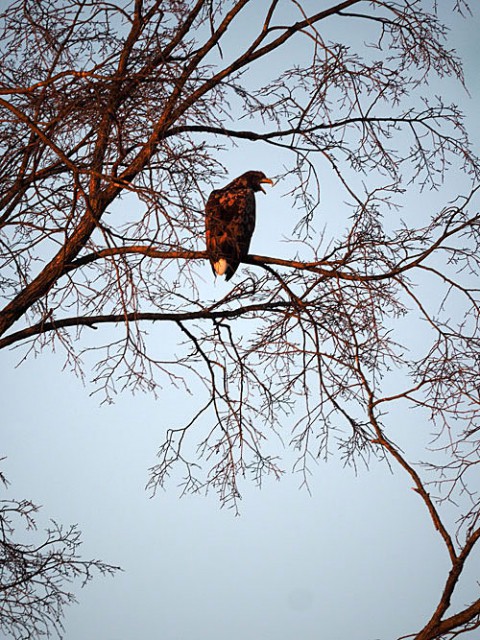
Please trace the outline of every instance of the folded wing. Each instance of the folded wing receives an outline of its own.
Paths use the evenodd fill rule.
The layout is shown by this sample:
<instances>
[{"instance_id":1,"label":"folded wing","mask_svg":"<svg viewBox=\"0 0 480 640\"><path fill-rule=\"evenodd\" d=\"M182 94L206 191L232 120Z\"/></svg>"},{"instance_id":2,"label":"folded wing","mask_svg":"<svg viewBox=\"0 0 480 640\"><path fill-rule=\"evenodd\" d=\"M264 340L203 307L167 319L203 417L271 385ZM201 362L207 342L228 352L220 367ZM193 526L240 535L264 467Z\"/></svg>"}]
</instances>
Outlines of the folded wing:
<instances>
[{"instance_id":1,"label":"folded wing","mask_svg":"<svg viewBox=\"0 0 480 640\"><path fill-rule=\"evenodd\" d=\"M241 262L248 254L251 240L255 225L255 196L253 190L249 188L227 188L213 191L207 201L205 222L206 226L206 238L207 250L212 268L215 274L220 275L225 274L227 281L232 277Z\"/></svg>"}]
</instances>

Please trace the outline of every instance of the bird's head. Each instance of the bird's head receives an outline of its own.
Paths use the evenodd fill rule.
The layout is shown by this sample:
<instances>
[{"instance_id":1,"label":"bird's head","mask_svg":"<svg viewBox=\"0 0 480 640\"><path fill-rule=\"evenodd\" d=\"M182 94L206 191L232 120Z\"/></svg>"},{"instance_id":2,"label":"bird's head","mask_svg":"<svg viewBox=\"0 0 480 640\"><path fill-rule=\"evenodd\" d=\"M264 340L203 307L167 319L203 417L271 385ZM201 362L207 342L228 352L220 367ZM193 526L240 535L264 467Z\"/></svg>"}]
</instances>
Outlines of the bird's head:
<instances>
[{"instance_id":1,"label":"bird's head","mask_svg":"<svg viewBox=\"0 0 480 640\"><path fill-rule=\"evenodd\" d=\"M268 184L273 185L273 181L269 178L267 178L263 172L259 171L248 171L240 176L234 181L235 185L252 189L254 192L261 191L265 194L265 191L262 186L262 184Z\"/></svg>"}]
</instances>

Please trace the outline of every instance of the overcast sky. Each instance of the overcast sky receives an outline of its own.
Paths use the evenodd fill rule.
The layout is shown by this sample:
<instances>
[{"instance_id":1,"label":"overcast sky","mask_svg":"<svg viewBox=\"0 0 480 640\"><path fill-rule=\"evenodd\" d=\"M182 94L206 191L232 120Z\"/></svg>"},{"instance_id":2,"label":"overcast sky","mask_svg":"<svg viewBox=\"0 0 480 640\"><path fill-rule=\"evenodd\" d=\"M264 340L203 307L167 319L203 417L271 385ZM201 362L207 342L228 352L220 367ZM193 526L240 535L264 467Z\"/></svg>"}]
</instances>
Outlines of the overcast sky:
<instances>
[{"instance_id":1,"label":"overcast sky","mask_svg":"<svg viewBox=\"0 0 480 640\"><path fill-rule=\"evenodd\" d=\"M215 495L180 498L175 483L152 499L144 488L166 425L175 418L177 407L186 400L173 393L157 401L150 396L121 394L112 406L99 405L99 397L90 395L92 388L62 369L63 358L47 352L19 364L21 351L1 352L3 420L1 426L2 453L8 457L2 466L12 486L11 494L43 505L42 515L66 524L78 523L83 533L83 556L100 558L125 569L114 578L97 578L78 594L80 604L67 609L66 640L223 640L299 640L391 639L420 628L432 612L445 576L448 560L419 499L404 477L373 461L370 470L356 474L334 459L316 468L311 483L312 494L299 489L300 479L289 474L280 482L268 481L261 490L245 483L239 518L231 510L221 509ZM475 142L480 144L477 116L480 94L478 66L480 14L453 26L452 41L464 59L470 97L458 95L467 114ZM232 160L232 174L255 167L269 173L268 156L262 155L251 168L244 157ZM255 241L259 254L268 229L261 226ZM471 572L471 583L462 587L467 595L475 577ZM260 205L267 212L270 194Z\"/></svg>"}]
</instances>

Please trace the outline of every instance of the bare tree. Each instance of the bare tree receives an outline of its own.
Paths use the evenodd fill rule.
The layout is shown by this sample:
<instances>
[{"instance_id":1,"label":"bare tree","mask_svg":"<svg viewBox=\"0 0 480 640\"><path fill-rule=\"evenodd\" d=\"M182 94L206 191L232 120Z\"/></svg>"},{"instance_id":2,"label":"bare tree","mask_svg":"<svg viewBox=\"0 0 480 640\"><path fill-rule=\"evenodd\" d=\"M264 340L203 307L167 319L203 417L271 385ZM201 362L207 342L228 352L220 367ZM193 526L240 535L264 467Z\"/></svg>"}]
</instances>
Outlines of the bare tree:
<instances>
[{"instance_id":1,"label":"bare tree","mask_svg":"<svg viewBox=\"0 0 480 640\"><path fill-rule=\"evenodd\" d=\"M46 531L46 536L40 541L27 544L17 542L26 535L15 530L21 524L29 533L30 539L35 538L36 520L39 508L29 500L10 500L0 500L0 630L9 637L17 639L36 638L56 632L60 636L63 629L62 621L65 605L77 602L74 594L68 590L68 584L81 578L82 586L89 581L95 571L111 575L119 569L97 560L82 560L78 555L78 549L81 543L79 531L75 524L66 528L54 521ZM8 483L2 473L0 479L6 489Z\"/></svg>"},{"instance_id":2,"label":"bare tree","mask_svg":"<svg viewBox=\"0 0 480 640\"><path fill-rule=\"evenodd\" d=\"M377 456L409 475L451 560L438 606L422 630L409 636L422 640L454 637L480 626L480 597L453 613L449 604L480 534L476 474L479 457L479 217L476 207L479 164L470 147L459 109L425 89L436 78L450 77L463 84L462 66L449 45L434 0L332 0L321 3L292 0L140 0L112 3L81 0L13 0L2 13L0 172L2 287L5 305L0 315L0 347L27 345L27 352L62 346L73 369L82 374L82 356L93 348L98 355L93 378L108 400L125 386L154 392L171 383L191 394L191 414L184 425L169 427L149 484L154 491L173 473L183 474L185 492L215 488L224 502L237 500L239 478L249 474L259 483L265 473L282 474L276 437L290 443L298 455L296 467L306 483L312 461L336 452L353 465ZM206 194L226 178L229 151L245 154L253 143L280 156L286 170L275 178L285 186L289 216L287 257L250 255L228 292L220 298L204 285L203 213ZM419 457L396 426L408 411L436 441ZM438 210L428 212L430 189L445 195L451 170L464 176L464 194L448 192ZM335 203L336 229L325 228L327 194ZM440 7L468 15L468 1L450 0ZM399 218L398 210L414 192L414 208ZM175 347L157 341L167 331ZM104 323L116 330L102 341ZM99 328L93 340L85 330Z\"/></svg>"}]
</instances>

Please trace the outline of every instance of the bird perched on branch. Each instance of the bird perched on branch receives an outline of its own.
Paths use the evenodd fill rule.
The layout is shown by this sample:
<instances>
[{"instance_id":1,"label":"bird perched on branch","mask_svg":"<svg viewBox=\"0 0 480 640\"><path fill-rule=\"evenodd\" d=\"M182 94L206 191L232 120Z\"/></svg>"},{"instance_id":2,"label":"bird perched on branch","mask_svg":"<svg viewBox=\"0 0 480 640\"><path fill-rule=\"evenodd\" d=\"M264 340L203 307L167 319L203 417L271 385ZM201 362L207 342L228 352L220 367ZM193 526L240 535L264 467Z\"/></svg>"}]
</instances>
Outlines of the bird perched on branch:
<instances>
[{"instance_id":1,"label":"bird perched on branch","mask_svg":"<svg viewBox=\"0 0 480 640\"><path fill-rule=\"evenodd\" d=\"M232 277L241 262L248 254L251 240L255 225L255 192L261 191L265 193L262 184L273 184L272 180L266 177L264 173L259 171L248 171L235 179L223 188L212 191L206 205L206 243L208 256L215 275L226 275L226 282Z\"/></svg>"}]
</instances>

